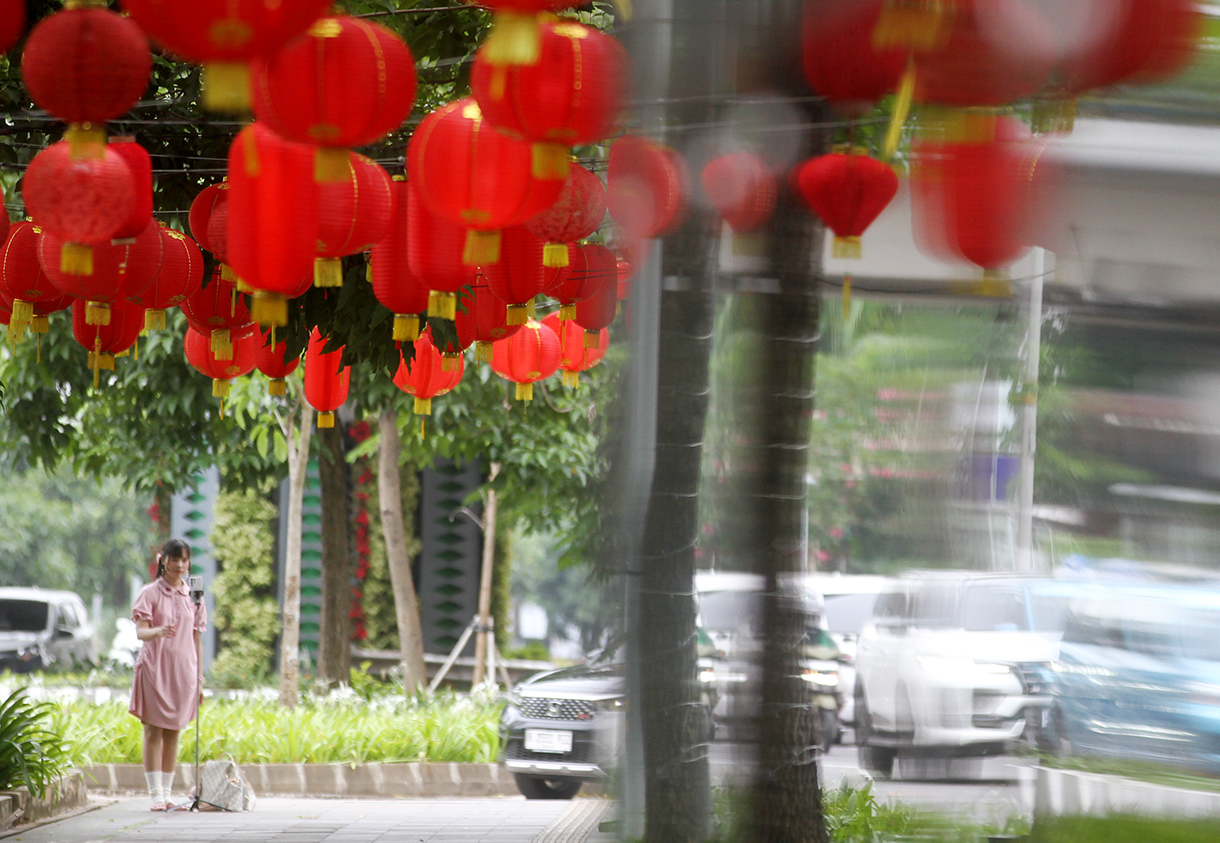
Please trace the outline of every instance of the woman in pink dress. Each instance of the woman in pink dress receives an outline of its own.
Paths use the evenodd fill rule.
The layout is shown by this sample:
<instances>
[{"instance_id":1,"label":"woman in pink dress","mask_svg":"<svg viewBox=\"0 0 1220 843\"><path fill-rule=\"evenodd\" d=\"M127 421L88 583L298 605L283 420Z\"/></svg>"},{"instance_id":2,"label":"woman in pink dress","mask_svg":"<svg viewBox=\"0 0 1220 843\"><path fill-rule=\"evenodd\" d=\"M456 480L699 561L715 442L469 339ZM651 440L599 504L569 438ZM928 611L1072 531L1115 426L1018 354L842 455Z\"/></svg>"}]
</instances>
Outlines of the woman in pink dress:
<instances>
[{"instance_id":1,"label":"woman in pink dress","mask_svg":"<svg viewBox=\"0 0 1220 843\"><path fill-rule=\"evenodd\" d=\"M129 711L144 724L143 760L153 811L165 811L174 807L170 799L181 731L196 715L202 696L202 676L199 656L201 635L206 623L206 608L191 601L186 582L190 569L190 548L184 541L173 539L166 543L157 557L157 578L139 592L132 611L138 638L144 642L136 662Z\"/></svg>"}]
</instances>

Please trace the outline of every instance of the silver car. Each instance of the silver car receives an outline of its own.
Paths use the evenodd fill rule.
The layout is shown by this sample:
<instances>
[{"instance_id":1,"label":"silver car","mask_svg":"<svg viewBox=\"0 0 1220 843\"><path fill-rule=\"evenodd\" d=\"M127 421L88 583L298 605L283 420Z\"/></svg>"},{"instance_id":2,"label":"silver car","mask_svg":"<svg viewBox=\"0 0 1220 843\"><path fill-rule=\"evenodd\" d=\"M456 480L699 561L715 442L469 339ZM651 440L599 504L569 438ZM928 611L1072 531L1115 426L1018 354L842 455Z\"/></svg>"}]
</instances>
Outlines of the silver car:
<instances>
[{"instance_id":1,"label":"silver car","mask_svg":"<svg viewBox=\"0 0 1220 843\"><path fill-rule=\"evenodd\" d=\"M93 665L97 662L95 633L82 599L73 592L36 588L9 587L0 589L0 669L20 673L56 668L69 669L76 666Z\"/></svg>"}]
</instances>

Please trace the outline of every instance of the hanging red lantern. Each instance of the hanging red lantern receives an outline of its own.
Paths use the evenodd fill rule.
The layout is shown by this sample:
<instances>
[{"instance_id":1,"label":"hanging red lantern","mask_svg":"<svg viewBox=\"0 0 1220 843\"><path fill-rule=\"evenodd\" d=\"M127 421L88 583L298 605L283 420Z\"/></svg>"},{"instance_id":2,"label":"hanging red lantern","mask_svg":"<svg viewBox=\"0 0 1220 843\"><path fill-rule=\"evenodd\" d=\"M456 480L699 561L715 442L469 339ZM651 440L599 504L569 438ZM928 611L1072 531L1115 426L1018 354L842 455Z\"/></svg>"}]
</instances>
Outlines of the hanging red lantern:
<instances>
[{"instance_id":1,"label":"hanging red lantern","mask_svg":"<svg viewBox=\"0 0 1220 843\"><path fill-rule=\"evenodd\" d=\"M597 343L592 348L587 344L587 333L572 320L560 320L557 312L553 312L542 320L543 324L551 328L556 334L560 342L561 354L559 368L563 372L562 379L566 387L579 388L579 374L592 368L602 360L607 352L609 341L609 330L603 329L597 332Z\"/></svg>"},{"instance_id":2,"label":"hanging red lantern","mask_svg":"<svg viewBox=\"0 0 1220 843\"><path fill-rule=\"evenodd\" d=\"M447 367L441 353L433 342L430 329L425 329L413 344L414 352L411 361L402 359L392 381L402 391L414 397L414 413L421 415L430 415L432 398L451 392L460 381L464 373L464 361L459 357L456 366Z\"/></svg>"},{"instance_id":3,"label":"hanging red lantern","mask_svg":"<svg viewBox=\"0 0 1220 843\"><path fill-rule=\"evenodd\" d=\"M615 263L612 273L594 294L575 303L575 311L571 320L585 330L585 343L594 348L599 342L599 332L609 327L616 317L618 310L617 279L617 267ZM611 260L615 260L611 252Z\"/></svg>"},{"instance_id":4,"label":"hanging red lantern","mask_svg":"<svg viewBox=\"0 0 1220 843\"><path fill-rule=\"evenodd\" d=\"M458 291L472 282L478 270L464 261L467 229L432 212L413 181L407 181L407 216L408 265L412 274L429 289L428 315L453 321L456 311L456 298Z\"/></svg>"},{"instance_id":5,"label":"hanging red lantern","mask_svg":"<svg viewBox=\"0 0 1220 843\"><path fill-rule=\"evenodd\" d=\"M68 144L61 141L39 152L27 168L23 181L23 194L28 214L46 231L61 236L66 241L60 255L60 268L64 273L92 274L92 246L109 241L130 217L135 200L131 172L119 154L103 147L103 157L73 160Z\"/></svg>"},{"instance_id":6,"label":"hanging red lantern","mask_svg":"<svg viewBox=\"0 0 1220 843\"><path fill-rule=\"evenodd\" d=\"M530 141L533 146L533 175L537 178L565 179L568 175L570 147L597 142L611 134L621 109L628 62L625 49L612 37L572 20L545 21L540 27L541 41L537 63L509 65L494 62L487 55L494 50L484 43L476 55L471 76L471 90L488 122L510 135Z\"/></svg>"},{"instance_id":7,"label":"hanging red lantern","mask_svg":"<svg viewBox=\"0 0 1220 843\"><path fill-rule=\"evenodd\" d=\"M57 301L64 295L51 281L43 271L39 260L40 228L27 219L14 224L0 252L0 295L6 296L12 308L12 321L9 325L19 332L24 330L34 317L36 307L39 303Z\"/></svg>"},{"instance_id":8,"label":"hanging red lantern","mask_svg":"<svg viewBox=\"0 0 1220 843\"><path fill-rule=\"evenodd\" d=\"M492 28L485 41L488 60L498 64L513 65L532 64L538 61L540 49L540 17L543 13L560 11L573 5L572 0L486 0L482 5L495 11Z\"/></svg>"},{"instance_id":9,"label":"hanging red lantern","mask_svg":"<svg viewBox=\"0 0 1220 843\"><path fill-rule=\"evenodd\" d=\"M616 257L616 266L617 270L616 277L617 296L620 303L630 297L631 283L635 273L635 269L632 263L621 257Z\"/></svg>"},{"instance_id":10,"label":"hanging red lantern","mask_svg":"<svg viewBox=\"0 0 1220 843\"><path fill-rule=\"evenodd\" d=\"M394 192L389 174L378 164L365 156L345 151L348 161L347 178L343 181L322 183L319 189L318 237L313 284L320 287L336 287L342 285L341 257L370 250L386 234L393 214Z\"/></svg>"},{"instance_id":11,"label":"hanging red lantern","mask_svg":"<svg viewBox=\"0 0 1220 843\"><path fill-rule=\"evenodd\" d=\"M11 230L12 223L8 216L7 211L0 213L0 242L6 240ZM0 187L0 207L4 206L4 195L2 187Z\"/></svg>"},{"instance_id":12,"label":"hanging red lantern","mask_svg":"<svg viewBox=\"0 0 1220 843\"><path fill-rule=\"evenodd\" d=\"M73 332L75 339L89 352L88 367L93 372L93 385L97 388L99 381L99 370L113 371L115 366L115 356L126 352L136 343L144 322L143 309L137 305L123 301L115 302L111 308L111 318L107 324L90 323L86 317L86 303L78 298L72 305Z\"/></svg>"},{"instance_id":13,"label":"hanging red lantern","mask_svg":"<svg viewBox=\"0 0 1220 843\"><path fill-rule=\"evenodd\" d=\"M180 305L189 323L202 333L209 334L212 344L211 348L218 360L229 360L233 352L233 340L252 331L255 323L245 302L245 297L238 292L234 283L223 278L221 272L217 269L206 287L185 298Z\"/></svg>"},{"instance_id":14,"label":"hanging red lantern","mask_svg":"<svg viewBox=\"0 0 1220 843\"><path fill-rule=\"evenodd\" d=\"M483 117L478 105L471 97L454 102L429 114L412 135L407 154L410 181L434 214L468 229L462 261L471 266L492 264L499 260L500 230L523 222L553 204L563 184L563 178L537 179L531 175L531 153L529 145L496 131Z\"/></svg>"},{"instance_id":15,"label":"hanging red lantern","mask_svg":"<svg viewBox=\"0 0 1220 843\"><path fill-rule=\"evenodd\" d=\"M525 320L518 324L510 321L509 308L487 284L474 283L471 287L471 294L464 296L465 310L459 310L456 315L455 326L460 339L469 337L476 347L476 362L490 362L492 344L513 335L520 330Z\"/></svg>"},{"instance_id":16,"label":"hanging red lantern","mask_svg":"<svg viewBox=\"0 0 1220 843\"><path fill-rule=\"evenodd\" d=\"M211 111L242 112L250 107L250 60L269 55L306 31L330 7L330 0L293 0L289 2L269 2L265 0L194 0L188 3L168 3L163 0L122 0L122 5L149 35L171 52L188 61L203 65L203 106Z\"/></svg>"},{"instance_id":17,"label":"hanging red lantern","mask_svg":"<svg viewBox=\"0 0 1220 843\"><path fill-rule=\"evenodd\" d=\"M255 344L254 361L255 367L270 380L268 393L272 396L283 396L287 394L286 379L299 367L300 357L287 358L287 341L274 342L274 330L263 330L258 335L259 339Z\"/></svg>"},{"instance_id":18,"label":"hanging red lantern","mask_svg":"<svg viewBox=\"0 0 1220 843\"><path fill-rule=\"evenodd\" d=\"M758 228L769 219L774 210L777 194L777 179L760 155L748 152L738 152L719 156L707 164L701 174L703 188L712 204L734 232L747 232Z\"/></svg>"},{"instance_id":19,"label":"hanging red lantern","mask_svg":"<svg viewBox=\"0 0 1220 843\"><path fill-rule=\"evenodd\" d=\"M137 237L145 230L152 221L153 203L153 182L151 158L146 150L131 137L115 137L107 144L107 148L121 156L127 165L131 175L133 192L133 206L129 216L115 233L113 239L129 239Z\"/></svg>"},{"instance_id":20,"label":"hanging red lantern","mask_svg":"<svg viewBox=\"0 0 1220 843\"><path fill-rule=\"evenodd\" d=\"M572 262L569 275L565 281L550 291L550 295L561 303L560 320L575 319L577 303L594 296L606 285L614 285L617 291L617 258L611 250L599 244L589 244L572 247Z\"/></svg>"},{"instance_id":21,"label":"hanging red lantern","mask_svg":"<svg viewBox=\"0 0 1220 843\"><path fill-rule=\"evenodd\" d=\"M25 0L0 0L0 52L8 52L16 43L25 29Z\"/></svg>"},{"instance_id":22,"label":"hanging red lantern","mask_svg":"<svg viewBox=\"0 0 1220 843\"><path fill-rule=\"evenodd\" d=\"M145 307L145 333L154 330L164 330L166 326L165 310L180 305L186 298L202 289L204 266L203 257L197 244L183 233L157 225L162 247L162 257L159 270L150 285L142 292L127 295L128 300Z\"/></svg>"},{"instance_id":23,"label":"hanging red lantern","mask_svg":"<svg viewBox=\"0 0 1220 843\"><path fill-rule=\"evenodd\" d=\"M225 358L218 357L214 350L208 333L189 325L184 340L184 350L186 358L190 365L203 375L212 379L212 395L221 399L221 417L224 412L223 399L229 396L231 380L249 374L255 366L256 335L253 331L234 338L231 355Z\"/></svg>"},{"instance_id":24,"label":"hanging red lantern","mask_svg":"<svg viewBox=\"0 0 1220 843\"><path fill-rule=\"evenodd\" d=\"M407 221L409 196L409 185L402 176L395 176L392 186L394 197L392 214L387 233L370 251L369 274L375 296L381 304L394 313L392 339L396 341L412 341L420 334L419 314L427 310L429 301L429 288L411 271L409 262L410 244Z\"/></svg>"},{"instance_id":25,"label":"hanging red lantern","mask_svg":"<svg viewBox=\"0 0 1220 843\"><path fill-rule=\"evenodd\" d=\"M875 102L898 88L907 63L907 51L897 47L876 47L873 39L883 8L883 0L833 0L815 5L807 3L804 11L802 55L804 75L809 86L840 110L855 115L865 113Z\"/></svg>"},{"instance_id":26,"label":"hanging red lantern","mask_svg":"<svg viewBox=\"0 0 1220 843\"><path fill-rule=\"evenodd\" d=\"M347 399L350 386L350 366L342 366L343 346L331 351L323 351L328 340L315 328L312 333L306 350L304 379L306 401L318 412L317 423L319 428L334 428L335 413Z\"/></svg>"},{"instance_id":27,"label":"hanging red lantern","mask_svg":"<svg viewBox=\"0 0 1220 843\"><path fill-rule=\"evenodd\" d=\"M547 284L544 262L544 242L524 226L515 226L502 231L501 256L500 262L482 267L486 286L492 294L507 306L507 324L517 326L522 325L532 317L531 311L535 297L544 292Z\"/></svg>"},{"instance_id":28,"label":"hanging red lantern","mask_svg":"<svg viewBox=\"0 0 1220 843\"><path fill-rule=\"evenodd\" d=\"M895 197L899 185L898 178L890 166L869 156L862 148L850 149L843 147L831 154L810 159L797 167L793 174L794 186L809 206L835 234L833 256L841 258L859 258L862 254L860 237Z\"/></svg>"},{"instance_id":29,"label":"hanging red lantern","mask_svg":"<svg viewBox=\"0 0 1220 843\"><path fill-rule=\"evenodd\" d=\"M533 396L533 384L554 374L558 369L561 352L558 338L552 329L532 319L517 333L506 339L493 344L491 367L494 372L504 378L517 384L516 391L516 400L531 401Z\"/></svg>"},{"instance_id":30,"label":"hanging red lantern","mask_svg":"<svg viewBox=\"0 0 1220 843\"><path fill-rule=\"evenodd\" d=\"M253 294L253 316L260 325L287 325L287 300L300 294L312 280L316 254L319 211L319 188L312 178L313 148L282 139L265 126L255 123L240 131L229 152L228 227L226 247L233 270Z\"/></svg>"},{"instance_id":31,"label":"hanging red lantern","mask_svg":"<svg viewBox=\"0 0 1220 843\"><path fill-rule=\"evenodd\" d=\"M200 248L210 252L212 249L208 240L208 231L211 218L217 208L228 200L228 181L223 182L205 187L191 203L188 216L188 223L191 234Z\"/></svg>"},{"instance_id":32,"label":"hanging red lantern","mask_svg":"<svg viewBox=\"0 0 1220 843\"><path fill-rule=\"evenodd\" d=\"M566 267L569 259L568 244L588 237L598 230L606 215L606 193L601 181L595 174L574 162L570 162L567 178L554 205L523 223L532 233L545 241L543 260L545 267Z\"/></svg>"},{"instance_id":33,"label":"hanging red lantern","mask_svg":"<svg viewBox=\"0 0 1220 843\"><path fill-rule=\"evenodd\" d=\"M610 215L630 240L645 240L663 236L676 229L684 217L687 177L684 163L676 152L648 138L625 134L613 143L608 154L607 203Z\"/></svg>"},{"instance_id":34,"label":"hanging red lantern","mask_svg":"<svg viewBox=\"0 0 1220 843\"><path fill-rule=\"evenodd\" d=\"M44 231L39 242L39 258L43 269L53 285L63 293L87 302L81 307L89 324L108 325L113 304L143 292L152 284L161 266L163 248L157 225L151 222L138 238L122 241L108 241L93 247L92 272L88 274L62 271L60 257L66 244L63 237L51 231Z\"/></svg>"},{"instance_id":35,"label":"hanging red lantern","mask_svg":"<svg viewBox=\"0 0 1220 843\"><path fill-rule=\"evenodd\" d=\"M132 108L144 93L148 85L152 64L147 36L133 20L95 4L71 5L42 19L32 30L23 48L21 62L22 78L31 97L40 107L70 124L66 136L76 157L101 155L100 145L105 143L105 123L120 116Z\"/></svg>"},{"instance_id":36,"label":"hanging red lantern","mask_svg":"<svg viewBox=\"0 0 1220 843\"><path fill-rule=\"evenodd\" d=\"M1108 87L1120 83L1144 83L1169 77L1184 68L1194 53L1204 18L1197 5L1191 0L1097 0L1097 9L1089 21L1094 31L1086 43L1069 48L1065 59L1058 72L1064 88L1070 94L1080 94L1092 89Z\"/></svg>"},{"instance_id":37,"label":"hanging red lantern","mask_svg":"<svg viewBox=\"0 0 1220 843\"><path fill-rule=\"evenodd\" d=\"M333 16L316 21L306 35L254 65L253 106L256 117L286 139L317 146L316 180L344 182L350 179L346 148L371 145L399 127L410 114L416 91L414 60L408 47L396 34L377 24L349 16Z\"/></svg>"}]
</instances>

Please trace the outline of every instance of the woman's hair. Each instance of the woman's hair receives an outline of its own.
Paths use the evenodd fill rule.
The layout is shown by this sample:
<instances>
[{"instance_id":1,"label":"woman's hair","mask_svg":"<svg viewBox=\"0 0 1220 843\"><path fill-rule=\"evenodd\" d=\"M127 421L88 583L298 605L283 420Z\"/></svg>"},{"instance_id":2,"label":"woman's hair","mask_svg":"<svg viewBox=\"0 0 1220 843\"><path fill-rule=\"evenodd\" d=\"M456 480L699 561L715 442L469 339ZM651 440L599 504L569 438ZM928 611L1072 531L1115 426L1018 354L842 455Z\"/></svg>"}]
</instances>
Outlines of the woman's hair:
<instances>
[{"instance_id":1,"label":"woman's hair","mask_svg":"<svg viewBox=\"0 0 1220 843\"><path fill-rule=\"evenodd\" d=\"M165 565L164 560L169 558L178 559L190 559L191 556L190 547L187 543L179 539L171 539L162 546L157 558L157 569L156 578L162 578L165 572Z\"/></svg>"}]
</instances>

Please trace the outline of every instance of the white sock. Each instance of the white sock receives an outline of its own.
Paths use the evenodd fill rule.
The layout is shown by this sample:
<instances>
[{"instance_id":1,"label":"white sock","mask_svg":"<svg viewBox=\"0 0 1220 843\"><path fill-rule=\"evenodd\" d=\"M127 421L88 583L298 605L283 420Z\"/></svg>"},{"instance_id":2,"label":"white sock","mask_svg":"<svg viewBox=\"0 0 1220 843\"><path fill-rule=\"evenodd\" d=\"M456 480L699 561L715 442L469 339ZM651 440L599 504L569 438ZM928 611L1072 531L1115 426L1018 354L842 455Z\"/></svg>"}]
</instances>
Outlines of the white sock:
<instances>
[{"instance_id":1,"label":"white sock","mask_svg":"<svg viewBox=\"0 0 1220 843\"><path fill-rule=\"evenodd\" d=\"M163 772L161 773L162 793L165 801L168 803L171 797L175 775L175 771Z\"/></svg>"},{"instance_id":2,"label":"white sock","mask_svg":"<svg viewBox=\"0 0 1220 843\"><path fill-rule=\"evenodd\" d=\"M146 771L145 776L150 796L153 803L164 802L164 797L161 785L161 775L159 771L151 772Z\"/></svg>"}]
</instances>

